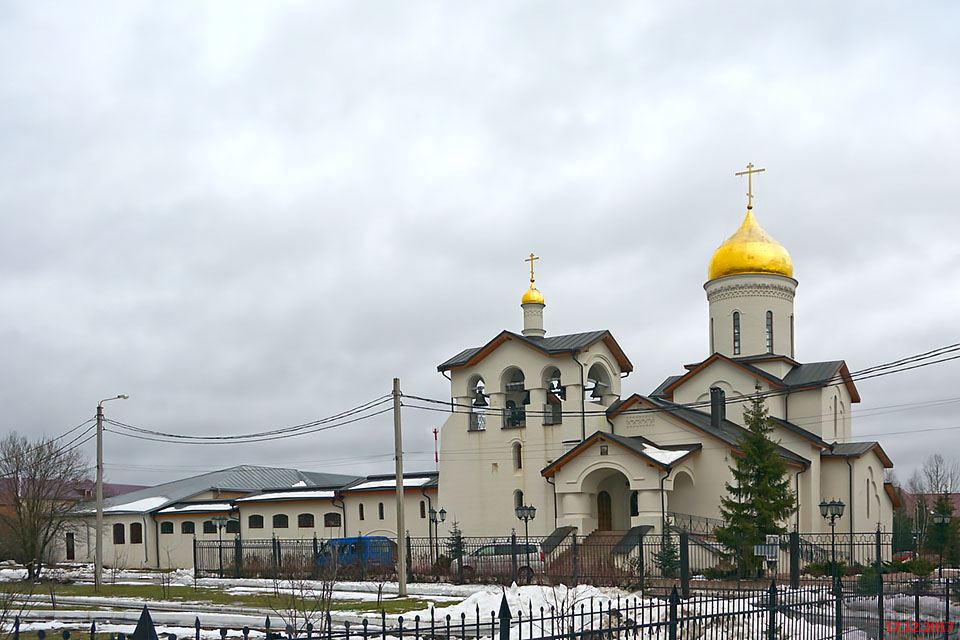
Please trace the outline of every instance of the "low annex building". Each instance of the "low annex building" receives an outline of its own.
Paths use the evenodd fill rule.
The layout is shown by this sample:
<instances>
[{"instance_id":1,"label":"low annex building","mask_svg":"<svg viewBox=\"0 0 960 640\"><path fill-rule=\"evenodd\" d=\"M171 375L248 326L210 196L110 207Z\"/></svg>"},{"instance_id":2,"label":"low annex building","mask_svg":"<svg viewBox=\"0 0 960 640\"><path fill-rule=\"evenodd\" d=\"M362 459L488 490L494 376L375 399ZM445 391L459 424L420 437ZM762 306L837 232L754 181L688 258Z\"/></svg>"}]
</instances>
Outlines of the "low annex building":
<instances>
[{"instance_id":1,"label":"low annex building","mask_svg":"<svg viewBox=\"0 0 960 640\"><path fill-rule=\"evenodd\" d=\"M393 475L363 477L244 465L212 472L128 493L105 501L103 550L104 566L122 568L193 568L194 540L247 540L279 538L322 539L352 535L396 535L395 479ZM406 527L414 536L428 536L427 506L436 499L437 473L413 473L404 476ZM85 517L79 533L72 534L73 547L60 548L60 560L93 561L95 542L94 517Z\"/></svg>"}]
</instances>

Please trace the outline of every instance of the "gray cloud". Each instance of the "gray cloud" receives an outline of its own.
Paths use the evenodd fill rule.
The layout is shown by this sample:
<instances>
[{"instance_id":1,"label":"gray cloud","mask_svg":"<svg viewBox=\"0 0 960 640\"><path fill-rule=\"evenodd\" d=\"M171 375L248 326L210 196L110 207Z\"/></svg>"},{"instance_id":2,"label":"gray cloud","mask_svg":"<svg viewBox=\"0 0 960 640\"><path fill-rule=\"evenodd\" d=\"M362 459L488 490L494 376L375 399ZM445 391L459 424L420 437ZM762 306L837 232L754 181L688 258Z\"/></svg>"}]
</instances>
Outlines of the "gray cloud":
<instances>
[{"instance_id":1,"label":"gray cloud","mask_svg":"<svg viewBox=\"0 0 960 640\"><path fill-rule=\"evenodd\" d=\"M805 360L845 358L854 370L956 341L958 252L958 145L956 7L942 2L919 11L863 3L802 5L672 3L667 5L547 3L460 5L424 3L223 4L121 3L56 9L29 3L0 8L0 203L0 351L4 429L57 435L90 415L100 397L130 392L129 402L108 404L108 414L132 424L185 433L238 433L318 419L387 392L395 375L409 393L443 398L449 392L435 365L463 348L482 344L502 328L519 329L526 253L537 251L550 333L611 328L637 367L624 388L647 393L665 376L706 355L706 303L701 289L711 251L735 230L743 213L745 185L731 175L750 160L768 169L755 186L758 219L792 252L798 280L798 356ZM247 461L361 472L389 469L391 420L386 415L337 430L270 444L215 448L159 445L108 435L107 456L112 480L155 483L194 470ZM885 433L954 426L952 404L855 418L855 435L881 439L903 478L933 450L948 452L956 432ZM862 410L952 397L956 365L950 363L861 383ZM409 466L427 469L442 414L405 411Z\"/></svg>"}]
</instances>

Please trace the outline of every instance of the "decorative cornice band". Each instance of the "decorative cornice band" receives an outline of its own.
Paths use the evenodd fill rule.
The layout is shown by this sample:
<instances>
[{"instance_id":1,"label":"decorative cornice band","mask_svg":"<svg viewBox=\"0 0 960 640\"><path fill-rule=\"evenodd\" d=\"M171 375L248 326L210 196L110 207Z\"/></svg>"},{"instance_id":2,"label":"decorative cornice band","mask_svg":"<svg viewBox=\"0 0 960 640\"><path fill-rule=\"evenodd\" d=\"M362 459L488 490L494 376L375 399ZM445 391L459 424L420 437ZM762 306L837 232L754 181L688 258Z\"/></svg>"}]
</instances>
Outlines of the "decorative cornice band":
<instances>
[{"instance_id":1,"label":"decorative cornice band","mask_svg":"<svg viewBox=\"0 0 960 640\"><path fill-rule=\"evenodd\" d=\"M734 283L711 287L707 292L708 301L712 303L732 298L751 297L774 297L793 302L796 288L780 284L751 282L749 283Z\"/></svg>"}]
</instances>

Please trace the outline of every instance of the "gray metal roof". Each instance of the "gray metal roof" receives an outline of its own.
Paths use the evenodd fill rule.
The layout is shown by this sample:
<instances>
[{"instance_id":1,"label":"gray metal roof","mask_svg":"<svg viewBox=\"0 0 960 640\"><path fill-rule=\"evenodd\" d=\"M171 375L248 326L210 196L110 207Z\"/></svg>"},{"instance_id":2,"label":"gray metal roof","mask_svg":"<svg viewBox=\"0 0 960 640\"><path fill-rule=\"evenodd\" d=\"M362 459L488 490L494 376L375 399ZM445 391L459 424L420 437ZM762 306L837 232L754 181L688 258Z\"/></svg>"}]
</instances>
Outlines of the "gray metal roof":
<instances>
[{"instance_id":1,"label":"gray metal roof","mask_svg":"<svg viewBox=\"0 0 960 640\"><path fill-rule=\"evenodd\" d=\"M688 408L660 398L647 398L647 400L656 406L662 411L670 413L679 419L715 437L733 448L740 450L739 440L748 430L728 420L723 420L718 427L714 427L709 413ZM803 465L809 465L810 461L778 444L778 451L781 457L789 461Z\"/></svg>"},{"instance_id":2,"label":"gray metal roof","mask_svg":"<svg viewBox=\"0 0 960 640\"><path fill-rule=\"evenodd\" d=\"M663 391L668 387L683 377L682 375L674 375L666 378L650 395L652 397L665 397Z\"/></svg>"},{"instance_id":3,"label":"gray metal roof","mask_svg":"<svg viewBox=\"0 0 960 640\"><path fill-rule=\"evenodd\" d=\"M811 441L817 445L823 447L828 447L829 445L818 435L806 429L787 421L776 417L770 416L770 420L774 422L778 426L784 429Z\"/></svg>"},{"instance_id":4,"label":"gray metal roof","mask_svg":"<svg viewBox=\"0 0 960 640\"><path fill-rule=\"evenodd\" d=\"M826 451L824 451L820 457L835 457L839 458L850 457L859 457L870 451L873 447L879 444L874 441L870 442L835 443Z\"/></svg>"},{"instance_id":5,"label":"gray metal roof","mask_svg":"<svg viewBox=\"0 0 960 640\"><path fill-rule=\"evenodd\" d=\"M347 481L342 484L355 480L358 476L339 476L339 474L310 474L294 469L241 465L186 478L128 493L105 501L106 507L120 507L154 498L159 500L151 502L149 508L132 508L131 512L153 511L190 498L208 490L215 490L251 492L264 489L290 487L301 482L308 486L315 486L315 476L341 477ZM115 509L112 513L120 513L124 511Z\"/></svg>"},{"instance_id":6,"label":"gray metal roof","mask_svg":"<svg viewBox=\"0 0 960 640\"><path fill-rule=\"evenodd\" d=\"M802 364L792 370L783 378L783 382L789 387L822 386L840 381L837 377L838 372L845 362L841 361L832 361Z\"/></svg>"},{"instance_id":7,"label":"gray metal roof","mask_svg":"<svg viewBox=\"0 0 960 640\"><path fill-rule=\"evenodd\" d=\"M547 337L529 337L509 331L501 332L494 340L505 334L516 340L526 343L550 354L574 353L587 348L610 333L607 329L587 332ZM452 357L438 366L438 370L442 371L464 365L485 348L483 347L469 348Z\"/></svg>"}]
</instances>

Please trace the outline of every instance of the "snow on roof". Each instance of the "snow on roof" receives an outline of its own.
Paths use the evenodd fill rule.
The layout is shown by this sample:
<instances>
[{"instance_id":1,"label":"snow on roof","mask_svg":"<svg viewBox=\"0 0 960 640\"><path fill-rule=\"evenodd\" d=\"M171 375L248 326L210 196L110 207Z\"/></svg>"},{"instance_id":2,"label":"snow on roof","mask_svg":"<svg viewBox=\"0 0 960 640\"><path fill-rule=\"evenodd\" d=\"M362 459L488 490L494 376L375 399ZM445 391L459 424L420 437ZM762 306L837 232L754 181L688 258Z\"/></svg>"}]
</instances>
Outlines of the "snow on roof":
<instances>
[{"instance_id":1,"label":"snow on roof","mask_svg":"<svg viewBox=\"0 0 960 640\"><path fill-rule=\"evenodd\" d=\"M184 513L211 512L228 512L232 510L232 505L228 502L210 502L212 503L194 504L187 504L173 505L160 510L157 514L164 515Z\"/></svg>"},{"instance_id":2,"label":"snow on roof","mask_svg":"<svg viewBox=\"0 0 960 640\"><path fill-rule=\"evenodd\" d=\"M313 491L297 491L269 492L243 498L237 499L236 502L258 502L284 500L304 500L331 499L335 496L335 492L331 490L315 490Z\"/></svg>"},{"instance_id":3,"label":"snow on roof","mask_svg":"<svg viewBox=\"0 0 960 640\"><path fill-rule=\"evenodd\" d=\"M350 491L384 489L391 489L396 488L396 480L392 478L385 480L381 480L367 481L347 488ZM403 483L403 487L422 487L436 480L434 476L427 477L422 477L404 478Z\"/></svg>"},{"instance_id":4,"label":"snow on roof","mask_svg":"<svg viewBox=\"0 0 960 640\"><path fill-rule=\"evenodd\" d=\"M162 496L153 496L127 503L115 504L105 509L104 512L147 512L158 508L169 502L169 498Z\"/></svg>"},{"instance_id":5,"label":"snow on roof","mask_svg":"<svg viewBox=\"0 0 960 640\"><path fill-rule=\"evenodd\" d=\"M305 481L301 480L291 486L294 488L299 487L306 487L307 485Z\"/></svg>"},{"instance_id":6,"label":"snow on roof","mask_svg":"<svg viewBox=\"0 0 960 640\"><path fill-rule=\"evenodd\" d=\"M642 451L646 455L660 463L668 465L680 458L690 453L692 449L688 450L684 449L670 450L660 449L644 443Z\"/></svg>"}]
</instances>

